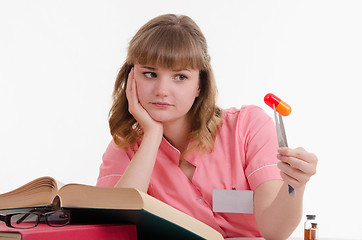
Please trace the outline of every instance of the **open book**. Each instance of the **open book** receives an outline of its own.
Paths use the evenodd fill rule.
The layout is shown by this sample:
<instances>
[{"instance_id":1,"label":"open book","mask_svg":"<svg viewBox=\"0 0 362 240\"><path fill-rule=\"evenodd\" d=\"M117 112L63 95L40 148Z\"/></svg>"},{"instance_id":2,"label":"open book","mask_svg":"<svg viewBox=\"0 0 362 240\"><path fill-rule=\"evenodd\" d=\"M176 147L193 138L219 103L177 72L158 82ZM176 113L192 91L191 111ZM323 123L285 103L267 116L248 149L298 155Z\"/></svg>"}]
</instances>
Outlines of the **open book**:
<instances>
[{"instance_id":1,"label":"open book","mask_svg":"<svg viewBox=\"0 0 362 240\"><path fill-rule=\"evenodd\" d=\"M223 239L222 235L217 231L196 219L136 189L130 188L107 188L90 186L79 184L69 184L61 186L52 177L43 177L34 180L12 191L0 195L0 210L31 207L49 206L51 205L60 207L64 209L68 209L72 211L72 223L83 224L107 224L111 223L130 224L136 224L138 239L182 239L205 239L212 240Z\"/></svg>"}]
</instances>

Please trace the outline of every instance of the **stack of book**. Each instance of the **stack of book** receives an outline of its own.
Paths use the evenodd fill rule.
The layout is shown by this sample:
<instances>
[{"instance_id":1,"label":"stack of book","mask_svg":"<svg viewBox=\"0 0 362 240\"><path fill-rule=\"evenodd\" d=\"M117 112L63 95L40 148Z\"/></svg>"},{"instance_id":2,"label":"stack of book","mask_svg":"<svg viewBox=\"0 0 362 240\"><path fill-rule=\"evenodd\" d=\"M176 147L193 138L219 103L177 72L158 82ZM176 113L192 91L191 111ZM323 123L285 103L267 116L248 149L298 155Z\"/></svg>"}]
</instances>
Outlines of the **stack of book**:
<instances>
[{"instance_id":1,"label":"stack of book","mask_svg":"<svg viewBox=\"0 0 362 240\"><path fill-rule=\"evenodd\" d=\"M42 223L34 228L26 229L21 229L11 228L4 225L6 224L0 224L0 239L3 240L51 240L100 240L104 239L109 240L137 240L136 225L103 224L82 225L75 224L67 225L63 227L51 227L46 224Z\"/></svg>"},{"instance_id":2,"label":"stack of book","mask_svg":"<svg viewBox=\"0 0 362 240\"><path fill-rule=\"evenodd\" d=\"M7 239L23 239L27 240L38 239L74 239L103 239L140 239L148 239L199 240L203 239L212 240L223 240L222 234L196 219L136 189L128 188L107 188L76 184L62 185L51 177L43 177L34 180L12 191L0 195L0 214L5 214L10 211L38 207L49 207L71 211L71 223L63 227L51 227L45 224L41 224L31 229L17 229L11 228L0 222L0 239L6 239L1 237L6 235L12 237ZM38 236L33 238L30 236Z\"/></svg>"}]
</instances>

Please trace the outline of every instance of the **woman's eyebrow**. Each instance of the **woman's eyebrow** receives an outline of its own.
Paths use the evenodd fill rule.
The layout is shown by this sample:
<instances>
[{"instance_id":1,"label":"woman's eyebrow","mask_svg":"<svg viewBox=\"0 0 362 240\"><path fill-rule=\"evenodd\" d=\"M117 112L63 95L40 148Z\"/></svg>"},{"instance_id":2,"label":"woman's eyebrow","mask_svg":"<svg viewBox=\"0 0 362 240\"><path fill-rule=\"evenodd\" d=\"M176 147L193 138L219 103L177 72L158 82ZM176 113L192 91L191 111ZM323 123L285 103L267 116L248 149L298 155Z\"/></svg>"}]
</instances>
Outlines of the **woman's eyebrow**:
<instances>
[{"instance_id":1,"label":"woman's eyebrow","mask_svg":"<svg viewBox=\"0 0 362 240\"><path fill-rule=\"evenodd\" d=\"M145 65L142 65L141 68L143 68L153 71L159 70L157 68ZM186 68L184 69L180 68L182 69L174 69L171 71L175 72L186 71L191 72L190 70Z\"/></svg>"},{"instance_id":2,"label":"woman's eyebrow","mask_svg":"<svg viewBox=\"0 0 362 240\"><path fill-rule=\"evenodd\" d=\"M154 71L158 69L153 67L147 66L141 66L142 68L146 68L146 69Z\"/></svg>"},{"instance_id":3,"label":"woman's eyebrow","mask_svg":"<svg viewBox=\"0 0 362 240\"><path fill-rule=\"evenodd\" d=\"M171 70L175 72L185 71L192 72L188 69L187 68L183 69L177 69Z\"/></svg>"}]
</instances>

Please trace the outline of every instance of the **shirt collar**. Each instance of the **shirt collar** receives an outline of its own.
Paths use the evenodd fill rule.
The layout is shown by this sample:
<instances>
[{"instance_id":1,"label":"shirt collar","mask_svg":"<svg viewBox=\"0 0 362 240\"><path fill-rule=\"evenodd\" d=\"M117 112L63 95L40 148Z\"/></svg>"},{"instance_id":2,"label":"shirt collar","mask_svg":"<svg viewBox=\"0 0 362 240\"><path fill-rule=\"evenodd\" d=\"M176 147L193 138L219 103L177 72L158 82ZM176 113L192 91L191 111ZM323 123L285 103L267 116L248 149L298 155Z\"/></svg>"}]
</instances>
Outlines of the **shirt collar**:
<instances>
[{"instance_id":1,"label":"shirt collar","mask_svg":"<svg viewBox=\"0 0 362 240\"><path fill-rule=\"evenodd\" d=\"M164 136L161 142L160 148L171 161L178 165L181 154L181 152L169 142L167 140ZM185 158L185 160L191 163L192 165L197 166L198 158L199 151L196 148L194 151L188 154ZM190 147L192 143L192 139L188 145L188 147Z\"/></svg>"}]
</instances>

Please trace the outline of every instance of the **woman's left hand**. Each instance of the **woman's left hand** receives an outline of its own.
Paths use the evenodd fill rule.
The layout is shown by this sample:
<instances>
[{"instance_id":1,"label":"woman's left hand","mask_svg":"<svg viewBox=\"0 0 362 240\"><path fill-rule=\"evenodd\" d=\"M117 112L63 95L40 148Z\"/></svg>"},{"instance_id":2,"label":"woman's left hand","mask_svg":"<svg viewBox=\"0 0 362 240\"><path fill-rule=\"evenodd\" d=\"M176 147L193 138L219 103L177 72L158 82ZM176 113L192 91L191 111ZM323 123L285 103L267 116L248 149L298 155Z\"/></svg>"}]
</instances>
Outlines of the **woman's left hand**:
<instances>
[{"instance_id":1,"label":"woman's left hand","mask_svg":"<svg viewBox=\"0 0 362 240\"><path fill-rule=\"evenodd\" d=\"M318 160L316 156L312 153L307 152L306 150L300 147L300 148L293 149L285 147L278 148L278 154L277 158L281 161L278 163L278 167L281 171L280 174L284 181L295 188L303 187L316 172L316 168Z\"/></svg>"}]
</instances>

